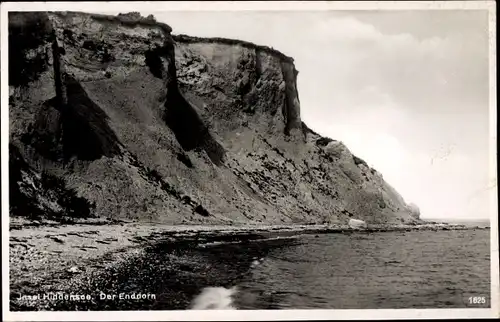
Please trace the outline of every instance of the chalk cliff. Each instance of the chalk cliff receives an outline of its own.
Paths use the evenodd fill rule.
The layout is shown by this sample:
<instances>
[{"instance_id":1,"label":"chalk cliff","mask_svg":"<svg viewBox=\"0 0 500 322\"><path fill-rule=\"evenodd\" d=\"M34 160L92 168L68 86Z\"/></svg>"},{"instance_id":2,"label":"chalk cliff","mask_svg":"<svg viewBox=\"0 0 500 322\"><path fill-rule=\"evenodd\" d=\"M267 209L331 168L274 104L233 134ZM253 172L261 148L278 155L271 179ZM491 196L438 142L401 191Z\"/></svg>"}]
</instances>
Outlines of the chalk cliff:
<instances>
[{"instance_id":1,"label":"chalk cliff","mask_svg":"<svg viewBox=\"0 0 500 322\"><path fill-rule=\"evenodd\" d=\"M9 13L9 84L11 207L11 216L46 216L69 219L73 216L93 216L177 224L248 223L347 223L351 217L370 223L408 223L416 220L400 195L384 181L380 174L350 152L342 143L316 134L301 121L299 93L296 81L298 73L291 58L271 48L236 40L173 35L170 26L135 14L112 16L70 12L28 13Z\"/></svg>"}]
</instances>

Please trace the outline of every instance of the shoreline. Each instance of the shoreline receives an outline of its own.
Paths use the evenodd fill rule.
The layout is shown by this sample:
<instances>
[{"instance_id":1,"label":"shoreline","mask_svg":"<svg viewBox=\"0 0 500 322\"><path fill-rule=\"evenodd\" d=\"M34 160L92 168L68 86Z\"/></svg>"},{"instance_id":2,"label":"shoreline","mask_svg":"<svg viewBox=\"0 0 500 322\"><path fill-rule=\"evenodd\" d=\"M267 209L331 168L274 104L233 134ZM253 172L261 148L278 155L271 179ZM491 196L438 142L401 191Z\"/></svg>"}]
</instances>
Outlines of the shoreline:
<instances>
[{"instance_id":1,"label":"shoreline","mask_svg":"<svg viewBox=\"0 0 500 322\"><path fill-rule=\"evenodd\" d=\"M230 287L237 278L250 268L250 263L245 262L249 251L256 252L254 257L261 258L269 248L285 246L302 235L404 232L427 230L441 231L452 230L490 229L460 225L445 225L427 224L414 226L404 225L372 225L366 228L350 228L346 226L334 225L210 226L181 226L135 223L104 224L100 226L93 224L63 225L59 227L47 226L27 227L10 231L10 300L11 310L21 311L48 310L154 309L157 305L171 309L185 309L194 295L203 287L217 285ZM161 274L172 278L162 282L174 293L161 301L149 299L142 301L116 301L100 298L102 292L117 295L130 292L135 287L135 293L157 293L157 281L152 282L152 277L156 278ZM225 259L227 264L220 260L205 262L204 255L219 247L232 247L233 253L244 249L245 253L239 262L233 258L234 254ZM91 296L91 300L68 301L55 298L29 299L29 295L58 293ZM236 271L228 275L226 271L234 268L234 263L238 263ZM222 267L209 267L211 262L221 263ZM136 283L127 281L132 277L140 280ZM151 272L151 260L156 268Z\"/></svg>"}]
</instances>

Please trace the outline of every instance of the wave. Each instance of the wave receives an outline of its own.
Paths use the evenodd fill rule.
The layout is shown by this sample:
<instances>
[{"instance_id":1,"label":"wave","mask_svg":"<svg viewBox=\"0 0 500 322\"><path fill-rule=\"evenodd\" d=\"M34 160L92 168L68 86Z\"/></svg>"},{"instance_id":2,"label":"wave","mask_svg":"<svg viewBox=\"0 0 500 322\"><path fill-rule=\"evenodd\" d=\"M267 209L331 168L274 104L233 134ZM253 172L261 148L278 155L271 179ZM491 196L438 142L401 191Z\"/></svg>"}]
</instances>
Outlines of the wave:
<instances>
[{"instance_id":1,"label":"wave","mask_svg":"<svg viewBox=\"0 0 500 322\"><path fill-rule=\"evenodd\" d=\"M200 294L195 297L192 301L190 307L191 310L235 310L236 308L233 303L233 297L237 291L236 286L228 289L223 287L207 287L202 290Z\"/></svg>"}]
</instances>

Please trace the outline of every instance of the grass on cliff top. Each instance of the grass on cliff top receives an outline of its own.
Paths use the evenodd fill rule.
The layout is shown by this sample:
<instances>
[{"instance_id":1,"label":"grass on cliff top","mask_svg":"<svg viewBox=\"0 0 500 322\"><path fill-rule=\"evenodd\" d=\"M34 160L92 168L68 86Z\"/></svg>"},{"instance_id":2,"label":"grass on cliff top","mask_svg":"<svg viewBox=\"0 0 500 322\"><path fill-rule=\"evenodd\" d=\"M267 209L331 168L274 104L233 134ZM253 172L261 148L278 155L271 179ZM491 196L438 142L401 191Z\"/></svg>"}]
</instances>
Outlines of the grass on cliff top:
<instances>
[{"instance_id":1,"label":"grass on cliff top","mask_svg":"<svg viewBox=\"0 0 500 322\"><path fill-rule=\"evenodd\" d=\"M277 50L271 47L260 45L254 44L254 43L242 40L225 38L215 37L205 37L207 38L191 36L183 34L179 34L171 36L176 42L191 43L217 43L229 45L238 45L242 46L253 49L252 48L275 55L279 57L283 60L291 63L294 61L292 57L288 56Z\"/></svg>"},{"instance_id":2,"label":"grass on cliff top","mask_svg":"<svg viewBox=\"0 0 500 322\"><path fill-rule=\"evenodd\" d=\"M138 12L121 13L115 16L113 15L98 14L85 12L66 11L64 12L52 12L52 14L56 14L62 17L79 16L87 16L101 22L112 22L119 23L125 26L132 27L142 26L149 27L159 27L167 33L171 33L172 29L168 24L156 21L153 15L151 15L144 17Z\"/></svg>"}]
</instances>

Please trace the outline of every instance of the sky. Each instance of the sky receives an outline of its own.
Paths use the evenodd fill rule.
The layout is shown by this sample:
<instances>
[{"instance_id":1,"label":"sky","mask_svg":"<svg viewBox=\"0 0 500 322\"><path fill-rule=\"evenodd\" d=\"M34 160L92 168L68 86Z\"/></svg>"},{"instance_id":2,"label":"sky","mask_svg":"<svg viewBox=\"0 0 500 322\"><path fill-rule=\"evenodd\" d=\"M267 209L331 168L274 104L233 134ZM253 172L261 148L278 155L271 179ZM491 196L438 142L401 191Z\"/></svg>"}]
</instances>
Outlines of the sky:
<instances>
[{"instance_id":1,"label":"sky","mask_svg":"<svg viewBox=\"0 0 500 322\"><path fill-rule=\"evenodd\" d=\"M419 206L423 218L485 219L490 217L489 191L493 184L489 168L489 125L488 12L479 10L361 11L338 11L266 11L215 12L197 11L171 12L140 12L144 15L153 14L157 20L170 24L174 34L186 34L194 36L236 38L272 47L294 58L298 73L298 87L303 121L316 132L345 143L351 151L383 174L385 180L397 190L408 203L412 202Z\"/></svg>"}]
</instances>

